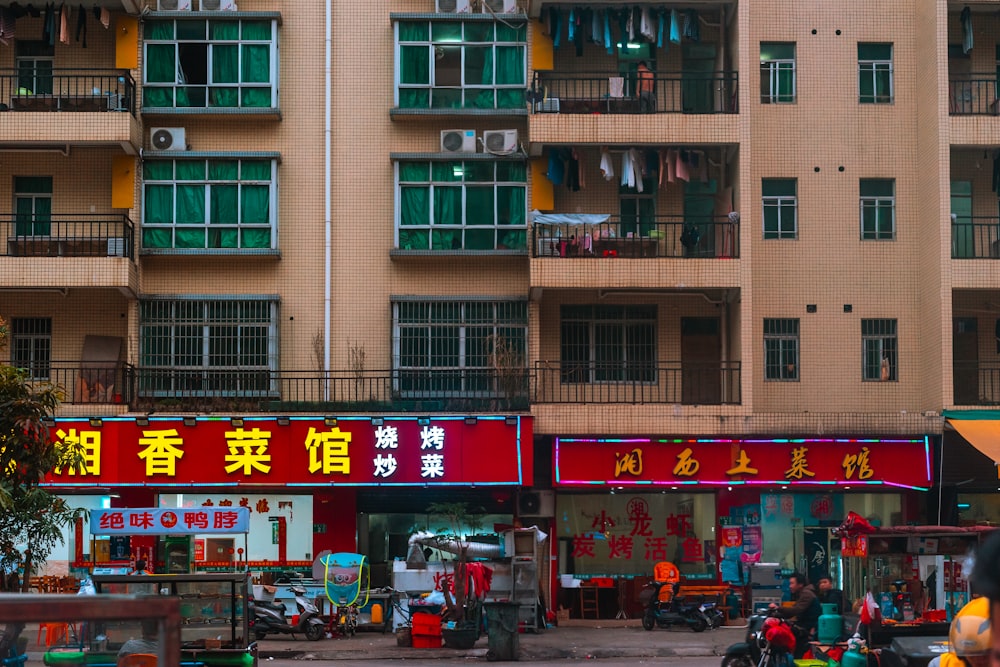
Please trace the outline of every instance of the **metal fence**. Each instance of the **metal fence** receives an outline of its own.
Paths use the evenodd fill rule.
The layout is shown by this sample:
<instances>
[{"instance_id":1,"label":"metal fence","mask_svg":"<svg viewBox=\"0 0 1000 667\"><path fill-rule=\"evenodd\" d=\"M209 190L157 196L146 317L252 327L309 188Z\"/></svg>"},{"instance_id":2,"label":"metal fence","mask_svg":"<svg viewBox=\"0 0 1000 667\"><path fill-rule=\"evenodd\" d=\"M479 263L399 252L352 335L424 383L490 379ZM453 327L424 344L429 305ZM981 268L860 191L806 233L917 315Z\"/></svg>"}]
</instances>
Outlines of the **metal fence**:
<instances>
[{"instance_id":1,"label":"metal fence","mask_svg":"<svg viewBox=\"0 0 1000 667\"><path fill-rule=\"evenodd\" d=\"M5 106L3 110L43 112L53 111L90 112L125 111L135 115L136 85L128 70L20 67L15 69L0 69L0 105Z\"/></svg>"},{"instance_id":2,"label":"metal fence","mask_svg":"<svg viewBox=\"0 0 1000 667\"><path fill-rule=\"evenodd\" d=\"M739 241L739 219L725 216L657 216L647 219L610 216L607 222L592 224L551 224L533 223L533 256L538 257L571 258L738 258L740 254Z\"/></svg>"},{"instance_id":3,"label":"metal fence","mask_svg":"<svg viewBox=\"0 0 1000 667\"><path fill-rule=\"evenodd\" d=\"M659 72L652 75L651 81L640 82L637 73L599 72L581 72L565 73L536 70L529 96L532 101L531 110L536 113L601 114L673 113L698 114L738 114L738 73L733 71L701 72Z\"/></svg>"},{"instance_id":4,"label":"metal fence","mask_svg":"<svg viewBox=\"0 0 1000 667\"><path fill-rule=\"evenodd\" d=\"M42 256L77 257L126 257L134 260L134 224L127 216L118 214L63 214L25 215L9 213L0 215L0 232L6 240L4 251L5 256L38 257Z\"/></svg>"}]
</instances>

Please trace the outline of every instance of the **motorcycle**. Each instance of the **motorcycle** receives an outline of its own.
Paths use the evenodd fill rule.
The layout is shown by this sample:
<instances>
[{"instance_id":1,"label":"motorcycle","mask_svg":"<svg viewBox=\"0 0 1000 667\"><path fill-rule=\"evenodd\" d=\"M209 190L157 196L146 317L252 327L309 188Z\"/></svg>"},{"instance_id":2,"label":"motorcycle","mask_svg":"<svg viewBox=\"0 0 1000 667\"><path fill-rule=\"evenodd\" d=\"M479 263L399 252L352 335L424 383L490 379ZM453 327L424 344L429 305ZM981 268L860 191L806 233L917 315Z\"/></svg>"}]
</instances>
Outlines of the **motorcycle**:
<instances>
[{"instance_id":1,"label":"motorcycle","mask_svg":"<svg viewBox=\"0 0 1000 667\"><path fill-rule=\"evenodd\" d=\"M750 617L744 642L734 644L727 648L723 658L721 667L793 667L794 661L795 637L788 622L772 614L756 614Z\"/></svg>"},{"instance_id":2,"label":"motorcycle","mask_svg":"<svg viewBox=\"0 0 1000 667\"><path fill-rule=\"evenodd\" d=\"M264 639L267 634L304 634L308 640L315 641L323 637L325 633L325 625L315 604L306 597L306 589L299 586L293 586L289 588L294 594L298 615L297 622L293 625L290 619L286 617L287 608L284 603L255 600L253 604L253 619L252 630L258 641Z\"/></svg>"},{"instance_id":3,"label":"motorcycle","mask_svg":"<svg viewBox=\"0 0 1000 667\"><path fill-rule=\"evenodd\" d=\"M725 619L725 616L721 609L719 609L716 602L705 601L699 605L699 609L708 620L710 629L715 629L720 628Z\"/></svg>"},{"instance_id":4,"label":"motorcycle","mask_svg":"<svg viewBox=\"0 0 1000 667\"><path fill-rule=\"evenodd\" d=\"M655 627L668 628L673 625L683 625L689 627L695 632L702 632L710 627L711 623L708 617L702 612L698 603L685 601L678 599L677 593L680 587L679 583L668 584L667 582L653 581L643 592L643 597L649 596L642 620L642 625L645 630L650 631ZM673 590L669 601L663 601L659 599L662 586L671 585Z\"/></svg>"}]
</instances>

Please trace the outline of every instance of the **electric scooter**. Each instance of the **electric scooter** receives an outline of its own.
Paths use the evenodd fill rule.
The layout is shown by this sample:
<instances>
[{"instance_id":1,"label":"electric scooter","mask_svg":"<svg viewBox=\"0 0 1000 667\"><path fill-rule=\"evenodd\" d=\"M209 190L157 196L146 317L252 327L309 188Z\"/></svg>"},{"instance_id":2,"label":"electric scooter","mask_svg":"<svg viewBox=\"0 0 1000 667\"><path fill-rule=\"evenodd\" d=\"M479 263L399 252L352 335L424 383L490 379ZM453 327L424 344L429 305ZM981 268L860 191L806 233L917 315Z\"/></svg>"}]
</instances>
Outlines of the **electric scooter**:
<instances>
[{"instance_id":1,"label":"electric scooter","mask_svg":"<svg viewBox=\"0 0 1000 667\"><path fill-rule=\"evenodd\" d=\"M794 636L787 622L771 614L756 614L749 617L745 641L728 646L720 667L792 667L795 644Z\"/></svg>"},{"instance_id":2,"label":"electric scooter","mask_svg":"<svg viewBox=\"0 0 1000 667\"><path fill-rule=\"evenodd\" d=\"M699 603L679 601L677 594L680 587L680 582L671 583L659 581L655 581L647 585L641 596L649 595L642 621L643 628L648 631L656 627L668 628L673 625L683 625L689 627L695 632L702 632L710 627L711 623L708 617L702 612ZM668 602L660 602L659 597L661 588L670 584L673 588L673 594Z\"/></svg>"},{"instance_id":3,"label":"electric scooter","mask_svg":"<svg viewBox=\"0 0 1000 667\"><path fill-rule=\"evenodd\" d=\"M306 590L298 586L293 586L289 588L295 595L295 601L298 612L297 622L293 625L286 616L287 609L284 603L254 600L254 612L253 632L258 641L264 639L267 634L304 634L306 638L312 641L318 640L324 636L325 628L318 609L313 602L306 598Z\"/></svg>"}]
</instances>

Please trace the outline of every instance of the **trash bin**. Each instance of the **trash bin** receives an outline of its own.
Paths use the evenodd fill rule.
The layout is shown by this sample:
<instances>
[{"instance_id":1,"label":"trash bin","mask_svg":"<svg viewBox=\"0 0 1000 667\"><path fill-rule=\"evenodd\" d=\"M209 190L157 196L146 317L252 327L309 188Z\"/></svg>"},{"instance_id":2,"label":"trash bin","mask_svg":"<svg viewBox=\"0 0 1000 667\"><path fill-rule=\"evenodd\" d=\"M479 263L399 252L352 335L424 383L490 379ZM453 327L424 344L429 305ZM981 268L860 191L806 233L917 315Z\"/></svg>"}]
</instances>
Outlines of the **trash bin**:
<instances>
[{"instance_id":1,"label":"trash bin","mask_svg":"<svg viewBox=\"0 0 1000 667\"><path fill-rule=\"evenodd\" d=\"M484 604L487 621L488 649L486 657L490 661L514 661L519 660L519 647L518 618L519 604L510 602L490 602Z\"/></svg>"}]
</instances>

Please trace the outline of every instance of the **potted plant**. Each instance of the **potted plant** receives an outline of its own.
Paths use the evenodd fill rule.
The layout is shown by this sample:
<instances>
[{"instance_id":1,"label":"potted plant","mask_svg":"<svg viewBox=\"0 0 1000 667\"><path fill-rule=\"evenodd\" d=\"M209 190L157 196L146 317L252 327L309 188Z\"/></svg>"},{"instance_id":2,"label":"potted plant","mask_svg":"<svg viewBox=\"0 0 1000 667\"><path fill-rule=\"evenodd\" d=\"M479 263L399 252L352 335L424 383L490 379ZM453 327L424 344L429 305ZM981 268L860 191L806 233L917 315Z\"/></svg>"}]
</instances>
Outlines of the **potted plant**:
<instances>
[{"instance_id":1,"label":"potted plant","mask_svg":"<svg viewBox=\"0 0 1000 667\"><path fill-rule=\"evenodd\" d=\"M470 581L468 556L469 542L462 539L461 532L464 527L474 534L479 531L481 515L485 512L480 508L474 508L465 502L433 503L427 508L430 514L445 517L450 525L439 531L434 540L439 551L447 551L455 553L451 591L444 587L445 608L442 612L442 637L446 646L462 649L472 648L479 636L482 610L481 603L475 593L470 591ZM444 571L447 575L447 564Z\"/></svg>"}]
</instances>

